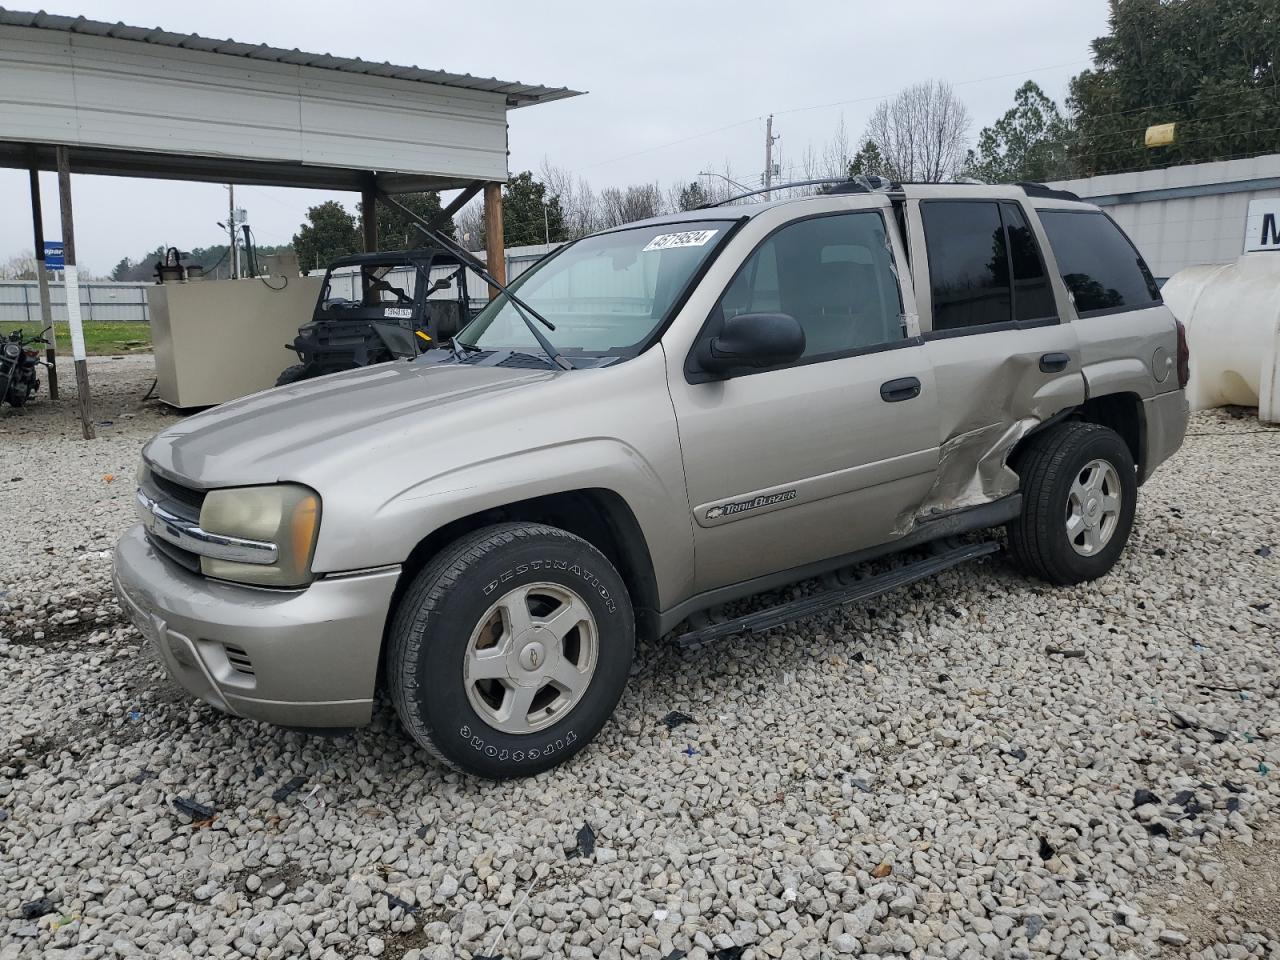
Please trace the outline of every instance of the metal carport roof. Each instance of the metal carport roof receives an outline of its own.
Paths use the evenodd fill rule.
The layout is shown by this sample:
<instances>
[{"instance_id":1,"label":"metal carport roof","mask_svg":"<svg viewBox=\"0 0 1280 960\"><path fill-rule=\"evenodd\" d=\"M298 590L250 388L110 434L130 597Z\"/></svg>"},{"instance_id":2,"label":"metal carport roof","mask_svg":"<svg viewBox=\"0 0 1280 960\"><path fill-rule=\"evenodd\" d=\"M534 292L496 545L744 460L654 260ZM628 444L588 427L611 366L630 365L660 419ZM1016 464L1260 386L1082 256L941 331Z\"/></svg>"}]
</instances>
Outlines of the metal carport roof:
<instances>
[{"instance_id":1,"label":"metal carport roof","mask_svg":"<svg viewBox=\"0 0 1280 960\"><path fill-rule=\"evenodd\" d=\"M156 44L164 46L337 71L355 74L429 83L505 95L510 108L548 102L578 95L582 92L563 87L550 87L422 68L307 52L236 41L207 38L194 33L184 34L164 30L158 27L149 28L49 13L11 10L0 7L0 24L43 29Z\"/></svg>"}]
</instances>

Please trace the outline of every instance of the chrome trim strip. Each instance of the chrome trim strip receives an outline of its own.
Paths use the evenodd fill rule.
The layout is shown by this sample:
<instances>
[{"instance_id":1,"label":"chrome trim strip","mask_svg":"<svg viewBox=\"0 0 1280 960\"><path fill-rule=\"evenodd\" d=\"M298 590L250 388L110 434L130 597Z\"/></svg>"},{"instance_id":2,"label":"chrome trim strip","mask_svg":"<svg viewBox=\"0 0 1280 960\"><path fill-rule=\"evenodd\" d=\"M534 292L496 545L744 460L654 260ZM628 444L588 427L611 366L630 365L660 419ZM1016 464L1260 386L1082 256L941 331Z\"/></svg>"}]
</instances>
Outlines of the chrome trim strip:
<instances>
[{"instance_id":1,"label":"chrome trim strip","mask_svg":"<svg viewBox=\"0 0 1280 960\"><path fill-rule=\"evenodd\" d=\"M137 511L141 521L148 532L180 548L196 555L236 562L266 565L274 564L278 558L278 546L273 543L210 533L165 509L140 489L136 491Z\"/></svg>"}]
</instances>

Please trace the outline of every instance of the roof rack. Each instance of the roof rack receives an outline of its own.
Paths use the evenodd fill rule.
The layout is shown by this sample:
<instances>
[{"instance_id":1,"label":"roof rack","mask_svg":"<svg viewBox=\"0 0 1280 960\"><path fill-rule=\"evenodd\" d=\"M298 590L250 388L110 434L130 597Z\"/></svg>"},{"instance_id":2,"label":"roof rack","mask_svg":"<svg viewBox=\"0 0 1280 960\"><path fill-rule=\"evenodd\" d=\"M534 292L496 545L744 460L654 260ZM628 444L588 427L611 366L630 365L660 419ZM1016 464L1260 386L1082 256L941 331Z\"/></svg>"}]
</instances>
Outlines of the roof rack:
<instances>
[{"instance_id":1,"label":"roof rack","mask_svg":"<svg viewBox=\"0 0 1280 960\"><path fill-rule=\"evenodd\" d=\"M714 202L702 205L696 209L708 209L717 207L756 195L799 187L832 184L836 185L827 193L889 193L897 190L899 185L883 177L858 175L854 177L829 177L781 183L755 189Z\"/></svg>"},{"instance_id":2,"label":"roof rack","mask_svg":"<svg viewBox=\"0 0 1280 960\"><path fill-rule=\"evenodd\" d=\"M698 209L710 209L762 194L798 187L821 185L833 185L825 192L829 194L848 193L876 193L893 194L900 193L903 186L925 185L930 186L998 186L1010 184L990 184L975 180L962 180L943 183L924 181L891 181L884 177L859 175L855 177L831 177L781 183L748 191L711 203L701 205ZM1077 201L1082 199L1073 192L1054 189L1042 183L1029 181L1020 181L1010 185L1021 188L1027 196Z\"/></svg>"}]
</instances>

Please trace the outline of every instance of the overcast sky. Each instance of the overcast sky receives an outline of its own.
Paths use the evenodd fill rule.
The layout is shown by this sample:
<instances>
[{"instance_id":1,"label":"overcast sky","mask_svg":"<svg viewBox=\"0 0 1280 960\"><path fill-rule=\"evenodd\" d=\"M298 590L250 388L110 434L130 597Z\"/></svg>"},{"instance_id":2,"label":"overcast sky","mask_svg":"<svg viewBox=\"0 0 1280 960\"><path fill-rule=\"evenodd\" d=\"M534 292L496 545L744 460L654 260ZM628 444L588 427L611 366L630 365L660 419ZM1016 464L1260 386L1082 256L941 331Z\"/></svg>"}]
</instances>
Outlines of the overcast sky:
<instances>
[{"instance_id":1,"label":"overcast sky","mask_svg":"<svg viewBox=\"0 0 1280 960\"><path fill-rule=\"evenodd\" d=\"M855 140L877 100L921 79L950 81L974 118L972 136L1010 107L1014 90L1027 78L1035 79L1052 98L1064 99L1069 78L1089 64L1090 41L1106 32L1107 0L1047 4L1013 0L931 0L764 2L757 0L650 0L644 3L473 0L469 3L227 0L196 6L122 0L41 0L39 7L54 12L178 31L589 91L582 97L510 112L510 171L536 169L545 157L588 178L594 188L655 180L664 187L729 162L737 179L757 181L763 168L764 116L773 112L783 166L797 163L809 142L819 149L842 120ZM123 256L138 256L162 244L188 249L224 241L215 223L226 216L226 190L218 185L77 175L73 181L78 253L82 268L105 274ZM243 187L236 191L261 244L288 243L309 206L335 196L354 211L355 195L283 188ZM0 261L31 246L27 174L0 168ZM57 237L56 182L44 174L46 236Z\"/></svg>"}]
</instances>

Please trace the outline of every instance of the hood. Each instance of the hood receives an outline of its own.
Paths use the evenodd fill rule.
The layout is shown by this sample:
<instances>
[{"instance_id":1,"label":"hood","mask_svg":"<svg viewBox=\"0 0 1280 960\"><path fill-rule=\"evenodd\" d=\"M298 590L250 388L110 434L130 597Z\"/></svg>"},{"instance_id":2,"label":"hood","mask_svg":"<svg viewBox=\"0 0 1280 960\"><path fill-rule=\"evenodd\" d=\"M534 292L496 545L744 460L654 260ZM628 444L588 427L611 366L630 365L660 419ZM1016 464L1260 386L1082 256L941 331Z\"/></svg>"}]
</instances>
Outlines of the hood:
<instances>
[{"instance_id":1,"label":"hood","mask_svg":"<svg viewBox=\"0 0 1280 960\"><path fill-rule=\"evenodd\" d=\"M273 482L301 478L310 465L339 451L348 452L390 437L405 443L458 404L484 404L558 378L559 372L440 364L393 362L356 369L250 395L189 418L159 433L144 449L145 458L162 472L174 475L190 486L203 488Z\"/></svg>"}]
</instances>

